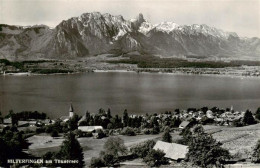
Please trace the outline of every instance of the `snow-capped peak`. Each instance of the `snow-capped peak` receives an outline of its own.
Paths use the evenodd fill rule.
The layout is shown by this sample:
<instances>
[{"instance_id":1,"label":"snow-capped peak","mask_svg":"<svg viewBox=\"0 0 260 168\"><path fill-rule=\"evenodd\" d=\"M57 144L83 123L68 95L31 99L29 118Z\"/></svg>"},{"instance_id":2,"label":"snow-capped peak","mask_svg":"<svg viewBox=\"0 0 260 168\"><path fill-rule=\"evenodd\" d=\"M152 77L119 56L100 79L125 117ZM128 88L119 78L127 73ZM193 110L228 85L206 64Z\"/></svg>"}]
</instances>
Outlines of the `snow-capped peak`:
<instances>
[{"instance_id":1,"label":"snow-capped peak","mask_svg":"<svg viewBox=\"0 0 260 168\"><path fill-rule=\"evenodd\" d=\"M190 29L195 32L200 33L202 33L206 35L210 35L215 37L227 39L230 35L237 37L237 34L235 33L230 32L226 32L220 29L214 28L216 27L211 27L207 25L203 24L202 25L194 24L190 26Z\"/></svg>"},{"instance_id":2,"label":"snow-capped peak","mask_svg":"<svg viewBox=\"0 0 260 168\"><path fill-rule=\"evenodd\" d=\"M179 25L173 22L163 22L155 25L154 26L156 29L157 30L169 33L178 27L179 27Z\"/></svg>"},{"instance_id":3,"label":"snow-capped peak","mask_svg":"<svg viewBox=\"0 0 260 168\"><path fill-rule=\"evenodd\" d=\"M139 28L139 30L138 31L143 34L147 34L150 30L154 28L154 27L151 23L147 22L143 22Z\"/></svg>"},{"instance_id":4,"label":"snow-capped peak","mask_svg":"<svg viewBox=\"0 0 260 168\"><path fill-rule=\"evenodd\" d=\"M173 22L163 22L158 24L152 25L151 23L147 22L143 22L140 27L139 29L139 33L140 32L144 34L147 34L150 30L155 29L158 31L160 31L164 32L169 33L175 29L179 27L179 25Z\"/></svg>"}]
</instances>

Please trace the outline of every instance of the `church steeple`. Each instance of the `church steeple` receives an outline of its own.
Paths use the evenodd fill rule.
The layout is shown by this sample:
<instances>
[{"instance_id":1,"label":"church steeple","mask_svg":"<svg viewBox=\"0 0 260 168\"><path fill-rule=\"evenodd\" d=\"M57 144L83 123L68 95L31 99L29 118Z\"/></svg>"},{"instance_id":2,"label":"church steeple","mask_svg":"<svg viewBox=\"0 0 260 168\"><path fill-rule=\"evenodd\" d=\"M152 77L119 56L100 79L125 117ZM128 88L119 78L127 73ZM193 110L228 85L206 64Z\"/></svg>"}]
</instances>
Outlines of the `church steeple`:
<instances>
[{"instance_id":1,"label":"church steeple","mask_svg":"<svg viewBox=\"0 0 260 168\"><path fill-rule=\"evenodd\" d=\"M74 110L71 102L69 110L69 116L71 119L74 115Z\"/></svg>"}]
</instances>

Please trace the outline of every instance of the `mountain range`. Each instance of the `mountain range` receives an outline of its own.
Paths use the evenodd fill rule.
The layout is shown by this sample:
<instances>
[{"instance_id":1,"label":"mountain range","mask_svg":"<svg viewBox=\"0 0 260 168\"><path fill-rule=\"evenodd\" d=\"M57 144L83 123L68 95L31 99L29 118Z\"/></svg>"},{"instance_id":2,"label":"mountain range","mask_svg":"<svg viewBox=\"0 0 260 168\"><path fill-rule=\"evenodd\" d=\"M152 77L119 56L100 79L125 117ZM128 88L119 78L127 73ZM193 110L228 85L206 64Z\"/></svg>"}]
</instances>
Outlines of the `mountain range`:
<instances>
[{"instance_id":1,"label":"mountain range","mask_svg":"<svg viewBox=\"0 0 260 168\"><path fill-rule=\"evenodd\" d=\"M256 37L252 38L243 38L232 32L227 32L204 24L202 25L195 24L191 25L179 25L173 22L164 22L154 25L145 20L141 13L135 19L127 20L120 15L116 16L109 14L102 14L97 11L92 13L85 13L78 17L74 17L60 22L54 29L44 25L27 26L29 27L0 24L0 58L13 59L11 60L28 59L53 58L58 59L71 59L107 53L125 53L135 51L146 54L158 55L162 57L179 56L202 56L222 58L247 59L245 58L256 59L260 59L260 39Z\"/></svg>"}]
</instances>

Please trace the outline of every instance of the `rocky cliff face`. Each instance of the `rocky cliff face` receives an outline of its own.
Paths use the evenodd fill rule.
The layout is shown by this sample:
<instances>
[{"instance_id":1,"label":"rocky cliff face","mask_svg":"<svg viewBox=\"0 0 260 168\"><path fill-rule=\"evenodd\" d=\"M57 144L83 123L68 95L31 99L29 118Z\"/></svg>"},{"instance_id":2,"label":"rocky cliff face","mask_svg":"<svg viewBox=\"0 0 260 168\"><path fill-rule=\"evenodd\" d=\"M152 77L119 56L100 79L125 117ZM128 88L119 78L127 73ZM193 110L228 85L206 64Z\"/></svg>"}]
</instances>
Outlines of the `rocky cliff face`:
<instances>
[{"instance_id":1,"label":"rocky cliff face","mask_svg":"<svg viewBox=\"0 0 260 168\"><path fill-rule=\"evenodd\" d=\"M230 33L205 25L201 25L181 26L172 22L164 22L159 24L153 25L146 21L141 13L136 19L126 20L121 16L113 16L109 14L103 14L96 12L82 14L81 16L72 18L62 22L53 29L43 25L28 27L0 25L0 57L11 59L26 59L49 58L65 59L95 55L103 53L124 52L137 51L164 56L174 56L193 55L219 57L236 57L240 58L245 56L255 58L259 58L260 52L260 38L241 38L235 33Z\"/></svg>"}]
</instances>

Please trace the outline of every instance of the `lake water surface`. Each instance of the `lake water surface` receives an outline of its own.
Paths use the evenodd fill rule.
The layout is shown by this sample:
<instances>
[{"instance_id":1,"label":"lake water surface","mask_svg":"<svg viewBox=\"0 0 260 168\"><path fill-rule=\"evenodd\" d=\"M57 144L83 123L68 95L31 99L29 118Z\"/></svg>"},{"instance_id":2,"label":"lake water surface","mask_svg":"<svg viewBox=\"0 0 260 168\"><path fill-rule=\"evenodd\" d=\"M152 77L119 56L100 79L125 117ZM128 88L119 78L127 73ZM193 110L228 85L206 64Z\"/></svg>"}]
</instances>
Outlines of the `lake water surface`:
<instances>
[{"instance_id":1,"label":"lake water surface","mask_svg":"<svg viewBox=\"0 0 260 168\"><path fill-rule=\"evenodd\" d=\"M99 108L111 109L112 114L122 114L125 108L130 114L160 113L168 110L172 111L177 108L186 109L189 107L194 107L199 108L205 106L211 107L215 106L225 108L233 105L235 110L243 110L250 109L254 111L260 106L260 78L236 78L217 76L182 75L142 73L129 73L109 72L105 73L92 73L65 75L22 76L0 76L0 111L6 115L11 108L16 112L27 110L45 112L51 117L57 117L68 114L69 106L71 101L74 107L74 111L80 115L84 114L87 110L92 113L97 113Z\"/></svg>"}]
</instances>

